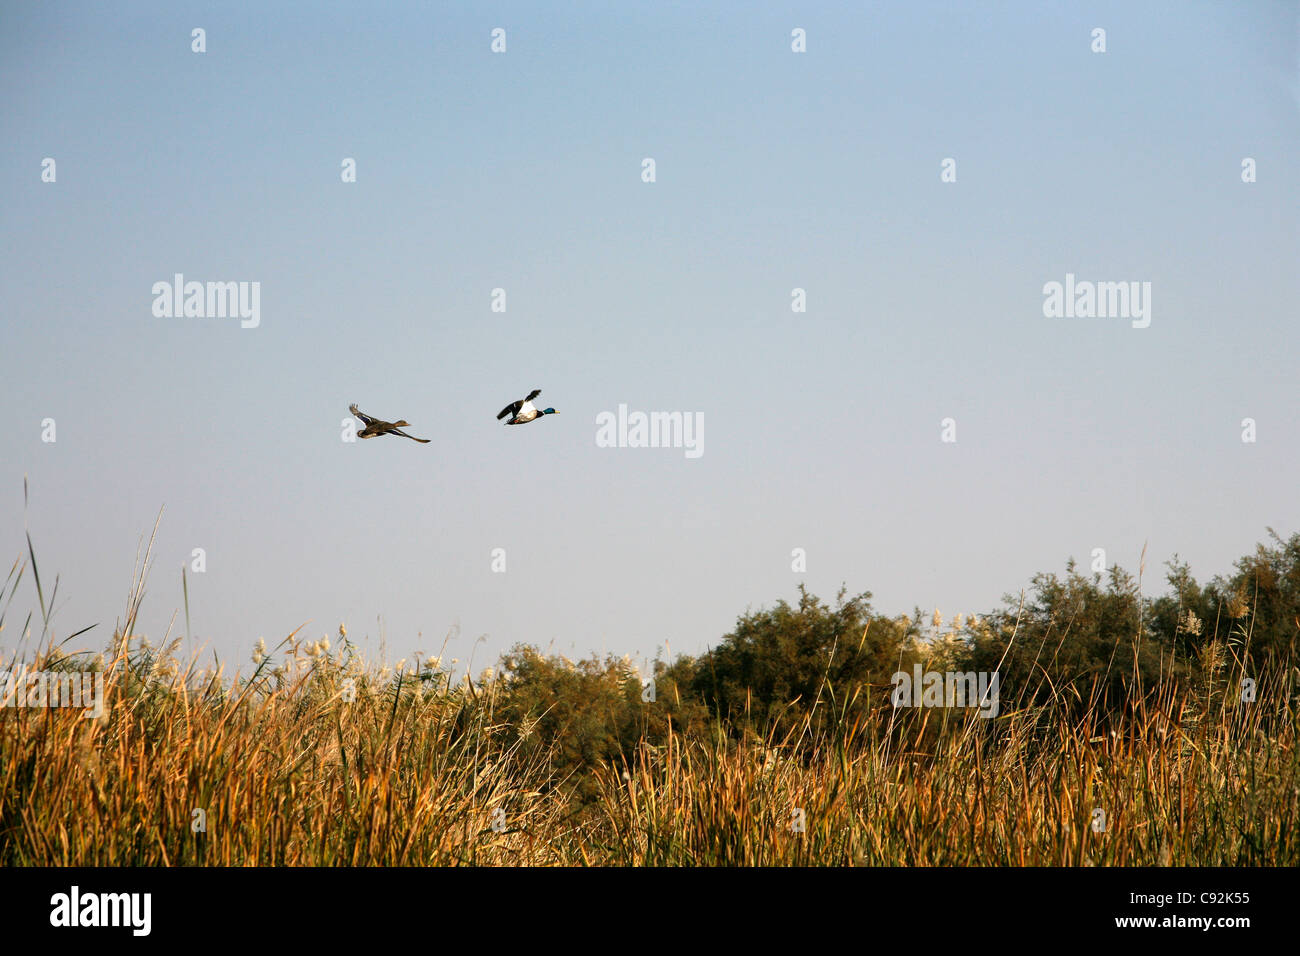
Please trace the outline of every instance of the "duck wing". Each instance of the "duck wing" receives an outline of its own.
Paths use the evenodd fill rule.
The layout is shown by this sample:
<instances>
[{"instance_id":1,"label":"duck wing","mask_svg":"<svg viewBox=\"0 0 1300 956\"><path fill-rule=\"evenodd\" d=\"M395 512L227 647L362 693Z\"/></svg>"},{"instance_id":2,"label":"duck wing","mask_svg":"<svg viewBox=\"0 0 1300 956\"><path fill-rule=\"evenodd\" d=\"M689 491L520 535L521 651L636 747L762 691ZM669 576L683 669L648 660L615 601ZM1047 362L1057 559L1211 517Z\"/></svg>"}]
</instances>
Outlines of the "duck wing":
<instances>
[{"instance_id":1,"label":"duck wing","mask_svg":"<svg viewBox=\"0 0 1300 956\"><path fill-rule=\"evenodd\" d=\"M419 438L410 435L396 427L392 427L389 431L393 434L399 435L420 443L428 443L432 440Z\"/></svg>"},{"instance_id":2,"label":"duck wing","mask_svg":"<svg viewBox=\"0 0 1300 956\"><path fill-rule=\"evenodd\" d=\"M377 420L360 411L356 404L349 405L349 410L352 415L362 421L366 426L370 426L376 424Z\"/></svg>"},{"instance_id":3,"label":"duck wing","mask_svg":"<svg viewBox=\"0 0 1300 956\"><path fill-rule=\"evenodd\" d=\"M535 389L523 400L526 402L530 402L540 395L541 391L540 389Z\"/></svg>"},{"instance_id":4,"label":"duck wing","mask_svg":"<svg viewBox=\"0 0 1300 956\"><path fill-rule=\"evenodd\" d=\"M511 403L501 410L496 417L499 421L507 416L514 417L525 402L522 399Z\"/></svg>"}]
</instances>

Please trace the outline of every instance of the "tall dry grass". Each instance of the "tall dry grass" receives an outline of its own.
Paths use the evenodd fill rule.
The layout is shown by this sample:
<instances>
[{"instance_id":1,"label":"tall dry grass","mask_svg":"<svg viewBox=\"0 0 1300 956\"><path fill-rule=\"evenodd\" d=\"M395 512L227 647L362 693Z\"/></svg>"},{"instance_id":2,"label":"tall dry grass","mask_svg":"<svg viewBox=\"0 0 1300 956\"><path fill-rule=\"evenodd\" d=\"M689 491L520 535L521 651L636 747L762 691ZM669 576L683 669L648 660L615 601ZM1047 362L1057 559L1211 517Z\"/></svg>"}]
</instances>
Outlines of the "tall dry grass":
<instances>
[{"instance_id":1,"label":"tall dry grass","mask_svg":"<svg viewBox=\"0 0 1300 956\"><path fill-rule=\"evenodd\" d=\"M783 737L737 739L724 728L643 740L621 759L595 769L596 800L580 800L553 759L555 747L520 747L529 730L507 726L500 716L511 676L454 682L436 659L388 670L362 662L341 628L336 646L291 635L245 678L228 678L218 664L178 659L179 639L155 647L134 632L149 556L137 570L125 614L103 655L68 655L49 635L47 606L31 548L0 589L0 624L26 571L36 583L44 626L36 633L30 616L20 633L43 641L29 657L0 662L0 671L21 661L36 670L97 668L105 677L108 711L97 720L70 709L0 707L0 865L1295 865L1300 859L1296 718L1286 682L1263 678L1254 704L1240 702L1238 670L1209 667L1199 688L1154 688L1120 716L1105 715L1071 686L1033 704L1003 700L1001 715L986 721L972 711L879 709L867 720L808 723ZM196 833L195 810L204 811L206 828ZM1097 809L1105 812L1104 831L1093 828Z\"/></svg>"}]
</instances>

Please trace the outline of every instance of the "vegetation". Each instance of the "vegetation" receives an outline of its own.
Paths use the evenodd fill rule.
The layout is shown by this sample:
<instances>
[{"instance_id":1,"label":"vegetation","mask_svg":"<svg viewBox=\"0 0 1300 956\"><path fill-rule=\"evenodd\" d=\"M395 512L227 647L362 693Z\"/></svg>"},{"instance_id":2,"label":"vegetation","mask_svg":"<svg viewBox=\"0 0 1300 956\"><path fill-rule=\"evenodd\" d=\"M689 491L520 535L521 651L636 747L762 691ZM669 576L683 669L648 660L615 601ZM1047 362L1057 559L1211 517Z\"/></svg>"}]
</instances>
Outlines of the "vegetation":
<instances>
[{"instance_id":1,"label":"vegetation","mask_svg":"<svg viewBox=\"0 0 1300 956\"><path fill-rule=\"evenodd\" d=\"M627 659L569 661L520 645L481 678L454 680L437 657L385 668L361 661L342 626L334 642L291 635L271 653L259 646L252 676L229 680L219 667L177 660L178 640L156 647L133 631L145 575L139 571L126 614L103 655L69 654L48 633L47 606L31 546L0 589L0 635L17 588L30 576L40 606L18 633L38 639L30 661L0 660L0 670L94 671L104 676L108 708L96 719L69 708L0 706L0 865L728 865L1295 865L1300 862L1296 639L1300 629L1299 535L1262 545L1227 577L1201 587L1177 559L1169 564L1169 594L1149 601L1119 567L1105 575L1038 575L1027 594L984 616L880 617L865 593L825 603L800 588L798 602L746 613L715 648L638 673ZM965 707L891 707L892 674L912 669L999 672L1001 702L994 718Z\"/></svg>"}]
</instances>

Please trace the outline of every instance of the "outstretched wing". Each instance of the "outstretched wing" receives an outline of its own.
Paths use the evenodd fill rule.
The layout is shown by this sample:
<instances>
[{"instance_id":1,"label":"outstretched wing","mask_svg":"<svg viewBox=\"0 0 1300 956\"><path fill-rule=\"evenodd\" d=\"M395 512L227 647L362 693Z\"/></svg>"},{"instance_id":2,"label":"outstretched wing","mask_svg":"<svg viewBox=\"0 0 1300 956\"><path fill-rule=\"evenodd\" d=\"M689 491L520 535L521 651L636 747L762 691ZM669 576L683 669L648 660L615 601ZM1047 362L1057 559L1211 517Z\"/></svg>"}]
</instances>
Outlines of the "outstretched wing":
<instances>
[{"instance_id":1,"label":"outstretched wing","mask_svg":"<svg viewBox=\"0 0 1300 956\"><path fill-rule=\"evenodd\" d=\"M533 401L536 397L540 395L541 391L540 389L534 389L524 400L525 402L529 402Z\"/></svg>"},{"instance_id":2,"label":"outstretched wing","mask_svg":"<svg viewBox=\"0 0 1300 956\"><path fill-rule=\"evenodd\" d=\"M432 440L417 438L406 433L395 427L390 429L390 433L399 435L421 443L428 443Z\"/></svg>"},{"instance_id":3,"label":"outstretched wing","mask_svg":"<svg viewBox=\"0 0 1300 956\"><path fill-rule=\"evenodd\" d=\"M356 404L350 404L349 409L350 413L363 422L367 426L373 425L377 420L361 412Z\"/></svg>"},{"instance_id":4,"label":"outstretched wing","mask_svg":"<svg viewBox=\"0 0 1300 956\"><path fill-rule=\"evenodd\" d=\"M523 406L523 401L515 401L501 410L496 417L499 421L508 416L513 417L518 414L519 409Z\"/></svg>"}]
</instances>

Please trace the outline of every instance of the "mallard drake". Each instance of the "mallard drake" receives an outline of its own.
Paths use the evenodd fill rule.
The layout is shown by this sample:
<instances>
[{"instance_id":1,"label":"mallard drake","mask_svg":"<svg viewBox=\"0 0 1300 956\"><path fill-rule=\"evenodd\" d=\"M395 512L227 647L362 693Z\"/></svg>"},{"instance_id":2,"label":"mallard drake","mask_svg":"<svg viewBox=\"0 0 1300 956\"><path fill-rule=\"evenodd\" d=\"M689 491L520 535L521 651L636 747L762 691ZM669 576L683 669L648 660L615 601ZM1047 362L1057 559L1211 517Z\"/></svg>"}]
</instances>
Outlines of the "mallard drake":
<instances>
[{"instance_id":1,"label":"mallard drake","mask_svg":"<svg viewBox=\"0 0 1300 956\"><path fill-rule=\"evenodd\" d=\"M541 389L535 389L523 399L513 402L500 411L496 417L500 420L510 415L507 425L514 425L528 423L544 415L559 413L553 408L547 408L539 410L531 403L540 393Z\"/></svg>"},{"instance_id":2,"label":"mallard drake","mask_svg":"<svg viewBox=\"0 0 1300 956\"><path fill-rule=\"evenodd\" d=\"M367 426L357 433L358 437L366 439L388 434L395 434L422 443L430 443L428 439L417 438L400 430L400 426L410 426L404 419L396 422L388 422L376 419L361 412L356 404L352 404L349 407L350 413L363 422Z\"/></svg>"}]
</instances>

